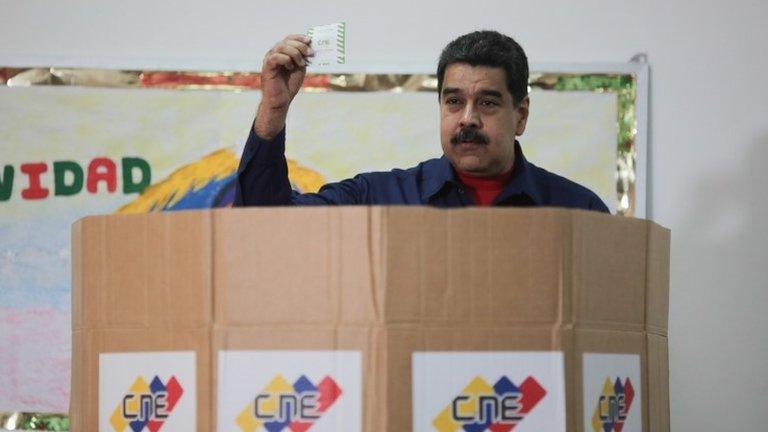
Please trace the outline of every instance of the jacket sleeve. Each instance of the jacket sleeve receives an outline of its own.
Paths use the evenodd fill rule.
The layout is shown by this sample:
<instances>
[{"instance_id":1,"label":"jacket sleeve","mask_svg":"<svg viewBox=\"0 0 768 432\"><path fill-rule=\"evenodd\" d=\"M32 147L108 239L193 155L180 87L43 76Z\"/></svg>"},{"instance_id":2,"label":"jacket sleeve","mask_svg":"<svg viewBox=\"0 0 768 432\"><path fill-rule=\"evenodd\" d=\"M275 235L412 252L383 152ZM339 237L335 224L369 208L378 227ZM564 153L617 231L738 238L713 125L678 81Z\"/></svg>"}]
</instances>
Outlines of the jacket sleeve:
<instances>
[{"instance_id":1,"label":"jacket sleeve","mask_svg":"<svg viewBox=\"0 0 768 432\"><path fill-rule=\"evenodd\" d=\"M312 205L350 205L367 203L369 192L368 182L363 175L337 183L325 184L318 193L309 193L303 194L293 190L290 183L285 155L285 128L272 140L261 139L251 128L238 168L235 189L234 207L255 206Z\"/></svg>"}]
</instances>

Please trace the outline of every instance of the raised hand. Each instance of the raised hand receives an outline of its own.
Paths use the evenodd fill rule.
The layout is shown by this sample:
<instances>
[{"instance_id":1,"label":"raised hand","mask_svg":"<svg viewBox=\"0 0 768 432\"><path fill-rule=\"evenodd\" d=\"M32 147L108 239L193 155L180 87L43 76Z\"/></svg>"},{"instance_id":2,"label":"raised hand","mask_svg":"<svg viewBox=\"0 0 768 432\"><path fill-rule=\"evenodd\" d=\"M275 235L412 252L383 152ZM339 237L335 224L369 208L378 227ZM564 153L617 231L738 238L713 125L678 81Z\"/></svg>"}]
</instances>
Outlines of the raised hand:
<instances>
[{"instance_id":1,"label":"raised hand","mask_svg":"<svg viewBox=\"0 0 768 432\"><path fill-rule=\"evenodd\" d=\"M261 76L262 100L259 107L254 125L254 130L261 138L270 139L279 133L285 125L285 120L290 104L300 88L306 73L307 58L314 54L309 44L310 40L307 36L295 34L287 36L271 48L266 54L263 61Z\"/></svg>"}]
</instances>

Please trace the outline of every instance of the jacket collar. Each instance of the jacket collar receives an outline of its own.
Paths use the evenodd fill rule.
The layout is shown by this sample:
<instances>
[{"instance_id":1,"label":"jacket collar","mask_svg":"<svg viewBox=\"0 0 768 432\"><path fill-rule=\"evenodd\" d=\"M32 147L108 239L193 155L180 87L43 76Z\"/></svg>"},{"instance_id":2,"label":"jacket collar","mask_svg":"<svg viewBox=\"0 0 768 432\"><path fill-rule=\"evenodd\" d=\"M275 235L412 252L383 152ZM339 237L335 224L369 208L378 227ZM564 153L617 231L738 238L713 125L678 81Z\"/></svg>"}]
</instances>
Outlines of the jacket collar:
<instances>
[{"instance_id":1,"label":"jacket collar","mask_svg":"<svg viewBox=\"0 0 768 432\"><path fill-rule=\"evenodd\" d=\"M523 194L529 197L536 206L543 204L541 191L536 178L536 167L525 158L519 142L515 140L515 161L512 176L495 202L500 202L512 196ZM430 164L424 173L424 179L422 183L421 194L422 202L429 202L446 188L454 188L463 187L453 167L446 156L442 156L435 164Z\"/></svg>"}]
</instances>

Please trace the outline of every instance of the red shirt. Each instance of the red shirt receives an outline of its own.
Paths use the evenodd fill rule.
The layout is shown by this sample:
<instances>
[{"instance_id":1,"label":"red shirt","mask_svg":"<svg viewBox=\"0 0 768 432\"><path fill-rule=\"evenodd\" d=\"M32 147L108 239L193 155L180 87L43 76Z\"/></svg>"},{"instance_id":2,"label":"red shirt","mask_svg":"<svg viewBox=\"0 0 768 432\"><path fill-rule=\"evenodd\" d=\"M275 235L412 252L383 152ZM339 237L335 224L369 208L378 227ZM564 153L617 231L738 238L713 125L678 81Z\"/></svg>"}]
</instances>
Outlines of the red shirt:
<instances>
[{"instance_id":1,"label":"red shirt","mask_svg":"<svg viewBox=\"0 0 768 432\"><path fill-rule=\"evenodd\" d=\"M507 182L510 178L512 173L512 168L507 172L496 176L488 177L479 177L456 171L460 180L469 191L476 205L481 206L490 206L494 200L502 191Z\"/></svg>"}]
</instances>

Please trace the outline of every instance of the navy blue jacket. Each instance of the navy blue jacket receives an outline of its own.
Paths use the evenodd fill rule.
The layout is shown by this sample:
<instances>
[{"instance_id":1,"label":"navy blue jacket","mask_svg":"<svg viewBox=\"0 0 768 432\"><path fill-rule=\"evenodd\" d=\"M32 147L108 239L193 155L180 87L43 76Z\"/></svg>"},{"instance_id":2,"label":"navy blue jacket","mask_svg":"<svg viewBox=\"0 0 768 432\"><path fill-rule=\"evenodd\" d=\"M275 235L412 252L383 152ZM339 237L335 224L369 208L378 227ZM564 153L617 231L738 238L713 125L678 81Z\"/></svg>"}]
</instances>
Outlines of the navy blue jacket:
<instances>
[{"instance_id":1,"label":"navy blue jacket","mask_svg":"<svg viewBox=\"0 0 768 432\"><path fill-rule=\"evenodd\" d=\"M291 189L285 156L285 130L281 131L272 141L261 139L251 130L238 168L234 206L314 205L427 205L441 207L461 207L474 205L471 197L457 177L448 159L444 157L427 160L412 168L360 174L351 179L324 185L318 193L301 194ZM538 167L526 160L517 141L515 147L515 161L512 176L502 192L494 201L494 206L544 206L574 208L608 212L608 208L594 192L576 183Z\"/></svg>"}]
</instances>

